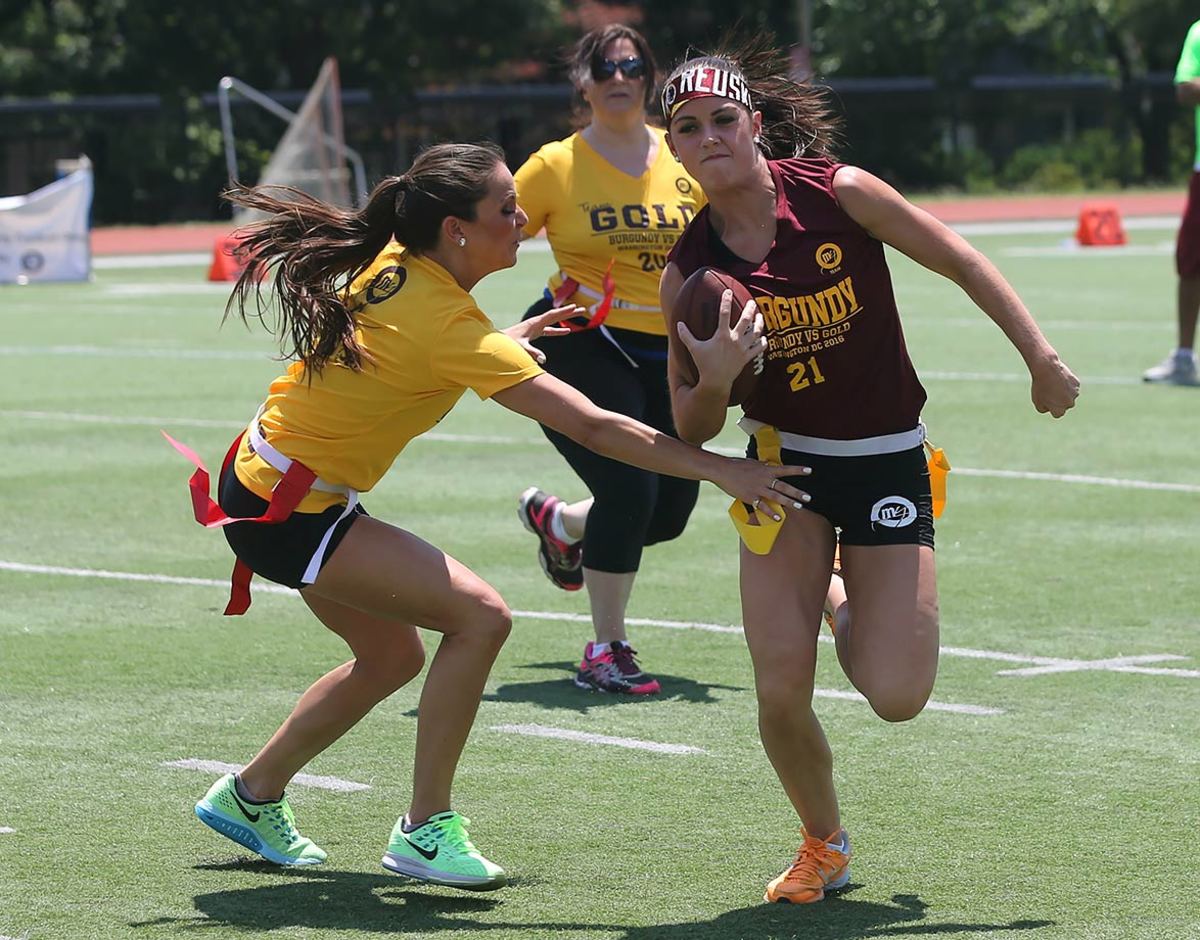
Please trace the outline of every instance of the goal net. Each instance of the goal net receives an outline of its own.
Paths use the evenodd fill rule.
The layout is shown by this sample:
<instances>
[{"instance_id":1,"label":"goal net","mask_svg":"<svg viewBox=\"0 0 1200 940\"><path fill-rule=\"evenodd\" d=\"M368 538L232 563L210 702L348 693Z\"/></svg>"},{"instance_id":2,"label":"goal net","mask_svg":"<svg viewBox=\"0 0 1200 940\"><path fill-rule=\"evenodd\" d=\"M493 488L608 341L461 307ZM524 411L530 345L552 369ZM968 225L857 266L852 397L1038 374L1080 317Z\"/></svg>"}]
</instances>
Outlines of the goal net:
<instances>
[{"instance_id":1,"label":"goal net","mask_svg":"<svg viewBox=\"0 0 1200 940\"><path fill-rule=\"evenodd\" d=\"M293 112L237 79L226 77L221 80L219 91L227 161L231 181L237 178L236 152L229 92L234 91L289 123L286 130L274 148L258 179L259 185L278 185L289 186L336 205L356 206L364 193L365 181L361 157L345 144L342 116L341 93L336 60L328 57L324 62L314 83L297 111ZM237 208L234 215L235 224L241 225L259 216L254 211Z\"/></svg>"}]
</instances>

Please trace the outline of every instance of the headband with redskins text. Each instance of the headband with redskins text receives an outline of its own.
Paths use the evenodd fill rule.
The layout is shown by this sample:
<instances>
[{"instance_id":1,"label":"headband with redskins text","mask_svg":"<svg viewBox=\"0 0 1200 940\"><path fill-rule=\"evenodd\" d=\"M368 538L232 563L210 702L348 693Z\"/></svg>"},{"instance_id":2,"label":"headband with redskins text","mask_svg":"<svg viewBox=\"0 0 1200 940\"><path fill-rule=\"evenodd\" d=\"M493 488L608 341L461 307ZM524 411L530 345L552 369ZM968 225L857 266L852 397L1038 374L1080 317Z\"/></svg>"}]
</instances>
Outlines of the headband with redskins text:
<instances>
[{"instance_id":1,"label":"headband with redskins text","mask_svg":"<svg viewBox=\"0 0 1200 940\"><path fill-rule=\"evenodd\" d=\"M735 72L709 65L698 65L686 69L669 81L663 89L661 99L664 116L669 121L683 104L695 98L706 97L724 97L740 103L753 111L750 91L744 78Z\"/></svg>"}]
</instances>

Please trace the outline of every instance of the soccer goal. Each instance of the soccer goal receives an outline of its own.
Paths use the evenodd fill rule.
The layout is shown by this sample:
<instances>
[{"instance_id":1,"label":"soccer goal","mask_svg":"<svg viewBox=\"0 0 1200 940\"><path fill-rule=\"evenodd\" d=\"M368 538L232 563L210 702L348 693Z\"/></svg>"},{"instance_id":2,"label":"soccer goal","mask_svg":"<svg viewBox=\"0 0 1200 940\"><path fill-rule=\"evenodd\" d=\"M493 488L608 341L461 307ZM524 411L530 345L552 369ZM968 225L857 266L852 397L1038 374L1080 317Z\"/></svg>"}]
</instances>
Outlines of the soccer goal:
<instances>
[{"instance_id":1,"label":"soccer goal","mask_svg":"<svg viewBox=\"0 0 1200 940\"><path fill-rule=\"evenodd\" d=\"M330 203L345 206L359 206L366 197L366 180L362 157L344 142L341 93L336 60L328 57L298 111L293 112L262 92L231 76L222 77L218 85L218 96L228 174L231 182L238 179L236 145L230 96L235 93L283 120L288 126L272 153L258 180L259 185L284 185L293 187ZM239 225L255 219L253 210L235 209L234 220Z\"/></svg>"}]
</instances>

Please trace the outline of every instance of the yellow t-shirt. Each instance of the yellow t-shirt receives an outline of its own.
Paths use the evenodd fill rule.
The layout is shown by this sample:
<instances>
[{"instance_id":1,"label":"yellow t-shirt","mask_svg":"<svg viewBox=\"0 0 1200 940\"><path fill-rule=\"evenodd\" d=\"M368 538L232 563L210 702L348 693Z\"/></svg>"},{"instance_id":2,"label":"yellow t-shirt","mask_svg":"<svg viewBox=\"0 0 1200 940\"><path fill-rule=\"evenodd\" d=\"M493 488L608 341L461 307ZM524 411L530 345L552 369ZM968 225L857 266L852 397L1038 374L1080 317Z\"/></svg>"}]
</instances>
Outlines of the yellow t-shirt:
<instances>
[{"instance_id":1,"label":"yellow t-shirt","mask_svg":"<svg viewBox=\"0 0 1200 940\"><path fill-rule=\"evenodd\" d=\"M348 306L357 321L356 338L370 358L358 372L331 362L309 383L302 364L294 363L271 383L259 424L266 441L286 456L302 463L327 482L367 492L379 481L408 442L441 421L469 387L483 399L543 372L519 344L496 329L471 296L439 264L414 256L393 242L350 287ZM237 454L235 469L241 483L266 500L281 475L248 448L248 436ZM299 506L300 511L315 512L346 500L338 495L313 490Z\"/></svg>"},{"instance_id":2,"label":"yellow t-shirt","mask_svg":"<svg viewBox=\"0 0 1200 940\"><path fill-rule=\"evenodd\" d=\"M544 226L560 272L549 280L552 293L561 285L564 273L592 292L601 293L603 276L611 258L616 300L605 322L614 327L665 336L666 330L658 303L659 280L668 254L685 227L706 201L700 188L669 152L662 129L649 128L658 139L658 153L650 169L638 178L624 173L595 151L578 133L539 148L515 174L518 202L530 218L524 232L533 236ZM597 298L578 292L570 301L590 308L596 304Z\"/></svg>"}]
</instances>

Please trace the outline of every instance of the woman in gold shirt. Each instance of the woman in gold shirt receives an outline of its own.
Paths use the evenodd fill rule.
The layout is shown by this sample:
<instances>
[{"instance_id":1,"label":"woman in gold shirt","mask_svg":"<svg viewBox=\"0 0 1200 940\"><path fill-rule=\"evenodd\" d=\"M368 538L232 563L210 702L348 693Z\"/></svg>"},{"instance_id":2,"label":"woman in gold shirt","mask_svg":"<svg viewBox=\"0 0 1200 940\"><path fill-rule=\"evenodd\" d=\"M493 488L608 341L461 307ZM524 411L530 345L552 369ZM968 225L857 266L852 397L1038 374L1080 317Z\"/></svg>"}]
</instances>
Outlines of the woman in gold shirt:
<instances>
[{"instance_id":1,"label":"woman in gold shirt","mask_svg":"<svg viewBox=\"0 0 1200 940\"><path fill-rule=\"evenodd\" d=\"M229 614L246 610L251 571L294 588L321 622L345 641L353 657L309 686L280 728L242 771L217 781L195 808L209 827L281 865L322 863L327 854L298 832L283 789L298 771L423 668L425 655L417 626L442 633L420 699L411 802L393 828L382 863L389 870L426 881L480 891L501 886L505 873L473 847L461 816L451 809L451 784L492 663L511 628L511 613L497 591L459 562L414 535L363 513L357 495L375 485L409 441L441 420L467 388L573 438L590 449L661 473L712 480L739 499L805 498L778 478L797 471L709 454L624 416L602 410L577 391L542 371L525 346L576 309L563 306L504 331L497 331L468 293L484 275L514 265L525 214L517 205L514 182L497 147L444 143L422 153L407 173L383 180L360 212L343 211L291 190L288 202L263 190L240 190L232 200L270 215L247 231L244 247L251 261L229 304L243 319L268 312L257 288L262 277L272 277L276 321L284 353L297 361L271 385L265 402L225 459L219 485L219 505L209 498L207 473L187 447L175 445L198 464L191 492L198 522L222 528L237 558ZM749 358L758 353L762 334L751 329L741 337Z\"/></svg>"},{"instance_id":2,"label":"woman in gold shirt","mask_svg":"<svg viewBox=\"0 0 1200 940\"><path fill-rule=\"evenodd\" d=\"M526 315L535 317L558 303L573 302L589 308L590 315L575 322L576 332L547 346L547 370L601 405L674 435L666 375L666 332L658 301L658 283L669 250L704 201L698 185L671 156L661 129L647 125L647 111L655 85L655 62L644 37L629 27L614 24L585 34L570 54L570 73L578 94L590 109L589 124L571 137L544 145L516 172L518 195L529 219L524 231L531 236L544 227L558 267L543 298ZM539 537L539 559L550 580L567 591L587 586L595 639L586 645L575 680L580 687L627 694L653 694L661 690L658 681L642 672L627 639L625 613L644 547L681 535L697 497L696 483L641 470L598 455L544 424L543 431L591 491L591 498L570 504L531 486L519 498L521 522Z\"/></svg>"}]
</instances>

